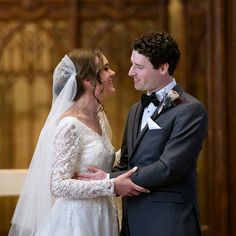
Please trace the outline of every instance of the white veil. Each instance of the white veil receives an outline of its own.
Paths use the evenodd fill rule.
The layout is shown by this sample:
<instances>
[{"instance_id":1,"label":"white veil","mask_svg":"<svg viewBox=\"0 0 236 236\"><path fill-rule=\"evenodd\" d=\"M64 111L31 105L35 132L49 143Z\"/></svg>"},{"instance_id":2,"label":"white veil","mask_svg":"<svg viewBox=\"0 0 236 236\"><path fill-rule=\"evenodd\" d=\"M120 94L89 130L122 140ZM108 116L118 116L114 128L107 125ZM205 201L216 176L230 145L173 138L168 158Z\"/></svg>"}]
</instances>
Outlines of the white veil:
<instances>
[{"instance_id":1,"label":"white veil","mask_svg":"<svg viewBox=\"0 0 236 236\"><path fill-rule=\"evenodd\" d=\"M50 168L52 149L52 142L55 130L60 117L65 111L73 105L73 100L76 95L77 90L76 75L76 69L73 63L69 57L66 54L64 57L55 69L53 76L53 100L51 109L44 126L40 134L26 178L12 219L12 226L9 233L10 236L33 236L41 223L49 212L53 204L52 197L50 190L50 180L51 166Z\"/></svg>"}]
</instances>

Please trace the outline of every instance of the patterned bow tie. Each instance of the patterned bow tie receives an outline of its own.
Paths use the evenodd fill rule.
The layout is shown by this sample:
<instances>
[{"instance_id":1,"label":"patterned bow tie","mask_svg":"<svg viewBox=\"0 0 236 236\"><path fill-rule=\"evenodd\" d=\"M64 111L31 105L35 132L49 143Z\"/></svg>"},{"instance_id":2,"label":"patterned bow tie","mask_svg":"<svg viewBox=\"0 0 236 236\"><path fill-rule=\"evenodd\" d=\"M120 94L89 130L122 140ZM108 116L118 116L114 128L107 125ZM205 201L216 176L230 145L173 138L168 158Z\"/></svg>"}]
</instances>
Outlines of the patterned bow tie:
<instances>
[{"instance_id":1,"label":"patterned bow tie","mask_svg":"<svg viewBox=\"0 0 236 236\"><path fill-rule=\"evenodd\" d=\"M154 91L151 95L143 94L142 93L141 100L142 106L143 108L147 107L150 103L152 103L156 106L158 106L160 102L158 100L156 96L156 94Z\"/></svg>"}]
</instances>

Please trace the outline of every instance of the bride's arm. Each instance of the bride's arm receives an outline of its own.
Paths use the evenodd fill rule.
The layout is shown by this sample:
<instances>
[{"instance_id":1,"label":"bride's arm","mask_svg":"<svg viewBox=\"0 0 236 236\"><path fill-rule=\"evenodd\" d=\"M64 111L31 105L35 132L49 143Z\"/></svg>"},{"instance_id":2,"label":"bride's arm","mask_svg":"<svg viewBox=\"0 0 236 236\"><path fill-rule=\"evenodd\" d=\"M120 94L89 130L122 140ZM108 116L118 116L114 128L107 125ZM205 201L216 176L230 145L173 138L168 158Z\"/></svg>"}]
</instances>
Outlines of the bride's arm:
<instances>
[{"instance_id":1,"label":"bride's arm","mask_svg":"<svg viewBox=\"0 0 236 236\"><path fill-rule=\"evenodd\" d=\"M77 179L90 181L91 180L96 180L109 179L110 177L110 173L106 173L106 172L94 166L88 166L87 168L89 172L87 173L83 173L75 172L73 176L73 178ZM116 152L115 161L113 165L113 166L117 165L119 162L121 153L120 149Z\"/></svg>"},{"instance_id":2,"label":"bride's arm","mask_svg":"<svg viewBox=\"0 0 236 236\"><path fill-rule=\"evenodd\" d=\"M75 166L78 160L78 153L81 148L81 141L79 132L76 124L70 123L66 123L60 128L55 137L53 151L52 169L51 180L51 190L52 194L56 197L83 198L94 198L100 196L114 196L114 180L105 179L103 180L95 180L89 181L72 179L75 172Z\"/></svg>"}]
</instances>

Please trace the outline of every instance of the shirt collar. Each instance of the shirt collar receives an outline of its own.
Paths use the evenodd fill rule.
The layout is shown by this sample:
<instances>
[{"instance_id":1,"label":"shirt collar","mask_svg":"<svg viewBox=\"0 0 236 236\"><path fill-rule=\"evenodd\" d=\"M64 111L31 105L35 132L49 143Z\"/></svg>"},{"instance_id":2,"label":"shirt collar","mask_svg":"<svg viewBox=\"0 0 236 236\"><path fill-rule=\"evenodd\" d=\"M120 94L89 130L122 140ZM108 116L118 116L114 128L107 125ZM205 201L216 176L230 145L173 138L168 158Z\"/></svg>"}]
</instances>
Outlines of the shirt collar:
<instances>
[{"instance_id":1,"label":"shirt collar","mask_svg":"<svg viewBox=\"0 0 236 236\"><path fill-rule=\"evenodd\" d=\"M173 81L171 82L163 88L162 89L157 91L156 94L158 100L161 101L164 97L166 94L167 93L176 86L176 82L174 78L173 77Z\"/></svg>"}]
</instances>

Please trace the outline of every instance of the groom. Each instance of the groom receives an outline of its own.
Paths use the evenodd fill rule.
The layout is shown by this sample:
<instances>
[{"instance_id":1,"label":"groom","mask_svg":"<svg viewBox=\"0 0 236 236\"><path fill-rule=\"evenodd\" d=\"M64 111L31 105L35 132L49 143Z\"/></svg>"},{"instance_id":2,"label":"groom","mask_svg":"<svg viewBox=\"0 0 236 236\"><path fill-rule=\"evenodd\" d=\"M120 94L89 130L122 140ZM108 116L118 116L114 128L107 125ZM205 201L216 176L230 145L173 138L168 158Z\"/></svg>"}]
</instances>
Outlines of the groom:
<instances>
[{"instance_id":1,"label":"groom","mask_svg":"<svg viewBox=\"0 0 236 236\"><path fill-rule=\"evenodd\" d=\"M128 236L201 236L196 188L196 164L203 141L207 134L207 113L203 105L195 98L184 91L175 81L173 74L180 58L180 54L177 43L171 36L164 32L152 32L144 35L134 41L131 59L132 65L128 73L133 79L135 89L139 91L146 91L141 100L132 106L129 112L122 143L120 163L109 176L114 178L137 165L138 169L129 179L115 178L115 193L123 197L123 213L121 235ZM99 178L105 174L93 166L94 173L87 178ZM140 193L136 185L149 189L149 193Z\"/></svg>"}]
</instances>

